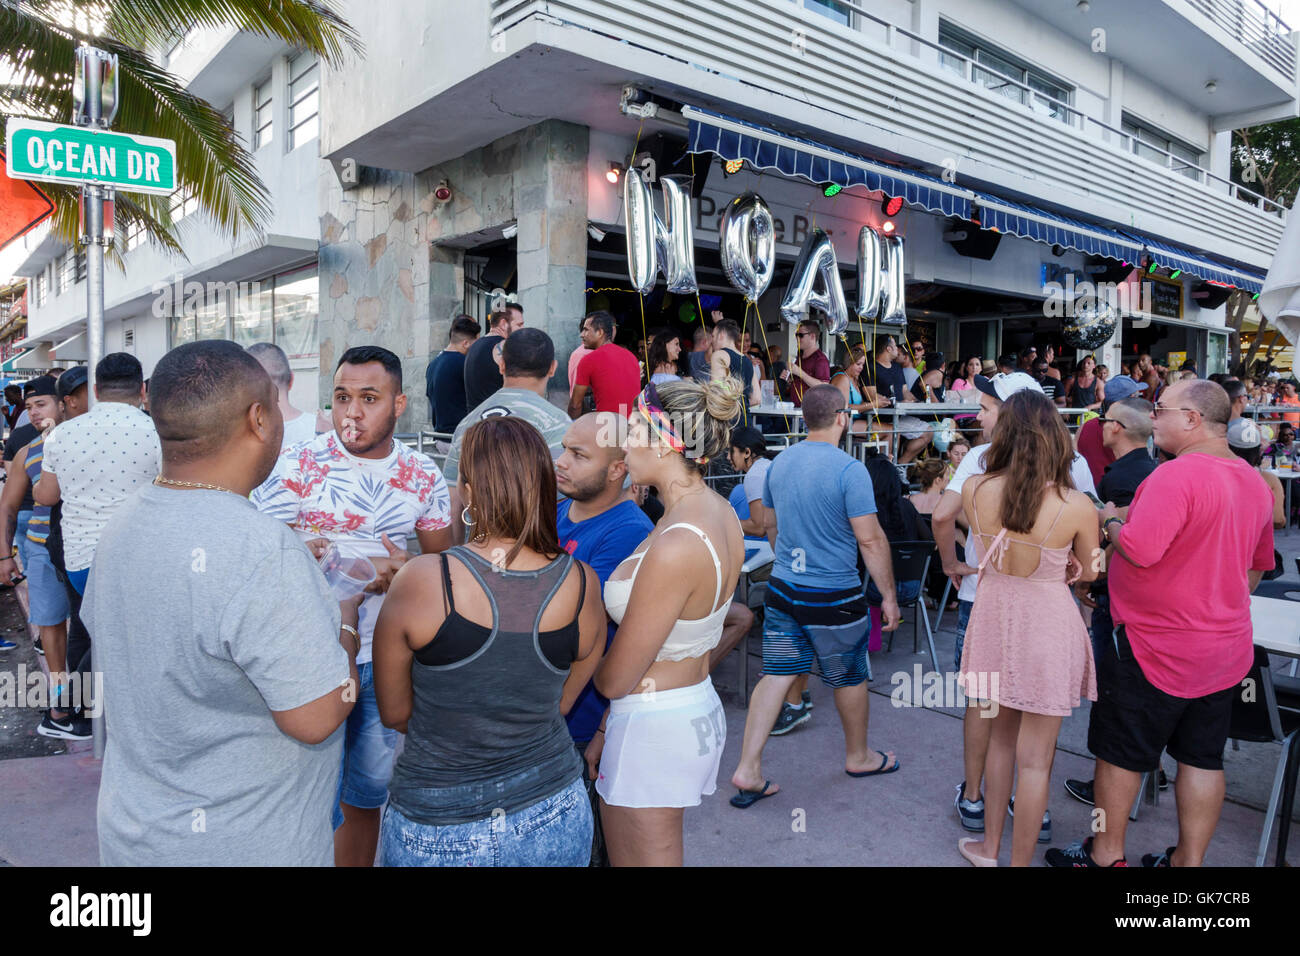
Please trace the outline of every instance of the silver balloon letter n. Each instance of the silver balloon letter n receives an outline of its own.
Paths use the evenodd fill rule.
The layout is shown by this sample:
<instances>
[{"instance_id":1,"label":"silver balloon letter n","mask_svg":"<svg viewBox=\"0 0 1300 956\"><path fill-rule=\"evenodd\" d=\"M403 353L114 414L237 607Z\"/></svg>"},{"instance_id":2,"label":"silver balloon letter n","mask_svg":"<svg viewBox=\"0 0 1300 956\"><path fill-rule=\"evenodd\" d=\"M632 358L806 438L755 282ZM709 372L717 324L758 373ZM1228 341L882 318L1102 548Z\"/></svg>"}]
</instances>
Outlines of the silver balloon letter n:
<instances>
[{"instance_id":1,"label":"silver balloon letter n","mask_svg":"<svg viewBox=\"0 0 1300 956\"><path fill-rule=\"evenodd\" d=\"M659 176L663 193L664 215L662 219L655 213L650 187L637 168L628 168L624 181L624 203L629 277L634 288L643 295L653 290L659 271L663 272L669 293L695 293L698 288L694 267L692 215L690 193L690 176Z\"/></svg>"}]
</instances>

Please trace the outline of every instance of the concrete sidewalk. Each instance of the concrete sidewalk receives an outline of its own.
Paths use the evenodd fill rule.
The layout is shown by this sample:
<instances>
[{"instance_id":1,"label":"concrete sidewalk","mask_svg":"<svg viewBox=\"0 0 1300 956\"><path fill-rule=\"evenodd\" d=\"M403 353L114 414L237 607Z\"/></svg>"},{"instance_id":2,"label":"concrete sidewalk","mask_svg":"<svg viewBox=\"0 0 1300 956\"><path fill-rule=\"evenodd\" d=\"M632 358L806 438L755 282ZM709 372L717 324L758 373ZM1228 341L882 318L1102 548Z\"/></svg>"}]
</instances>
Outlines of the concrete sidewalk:
<instances>
[{"instance_id":1,"label":"concrete sidewalk","mask_svg":"<svg viewBox=\"0 0 1300 956\"><path fill-rule=\"evenodd\" d=\"M958 822L952 801L962 774L962 715L954 708L895 706L891 698L893 674L913 675L916 663L929 668L922 627L921 654L912 654L911 619L906 612L892 652L874 653L869 745L898 753L902 766L896 774L866 779L849 778L843 771L843 736L830 692L814 677L811 686L815 707L811 721L782 737L770 738L764 757L764 774L783 790L744 811L729 806L730 777L739 756L746 712L738 703L738 656L734 653L713 675L726 709L728 739L715 793L685 814L685 862L695 866L839 865L967 866L956 850L956 841L966 834ZM87 743L70 744L62 755L0 760L0 865L93 866L98 862L95 815L100 766ZM1253 866L1280 745L1247 743L1226 752L1227 800L1206 864L1220 866ZM1050 794L1054 847L1088 836L1092 809L1069 798L1062 789L1065 778L1091 779L1094 765L1086 750L1087 703L1062 723ZM1138 821L1130 825L1127 851L1130 863L1138 866L1142 854L1163 850L1177 839L1173 788L1161 794L1158 807L1143 803ZM955 612L949 612L935 638L940 668L950 668L955 644ZM1294 559L1300 548L1299 534L1279 540L1292 579L1300 590ZM756 631L749 639L751 684L758 680L760 639ZM1009 861L1009 830L1003 841L1002 863ZM1275 828L1266 861L1271 865L1276 841ZM1175 765L1166 756L1164 766L1172 780ZM1300 827L1292 838L1300 845Z\"/></svg>"}]
</instances>

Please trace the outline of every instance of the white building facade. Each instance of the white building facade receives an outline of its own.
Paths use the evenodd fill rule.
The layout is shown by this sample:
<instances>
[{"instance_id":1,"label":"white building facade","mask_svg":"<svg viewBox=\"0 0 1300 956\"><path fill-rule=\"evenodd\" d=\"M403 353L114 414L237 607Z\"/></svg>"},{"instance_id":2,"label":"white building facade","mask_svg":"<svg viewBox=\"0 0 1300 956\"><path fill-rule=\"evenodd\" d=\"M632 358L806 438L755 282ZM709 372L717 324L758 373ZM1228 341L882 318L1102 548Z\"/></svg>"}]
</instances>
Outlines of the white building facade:
<instances>
[{"instance_id":1,"label":"white building facade","mask_svg":"<svg viewBox=\"0 0 1300 956\"><path fill-rule=\"evenodd\" d=\"M799 244L813 226L830 232L851 300L857 230L883 224L886 190L854 185L829 198L819 184L784 167L837 150L888 174L885 182L925 181L891 221L906 240L908 331L954 358L970 352L986 358L1063 338L1045 300L1053 282L1101 278L1154 283L1154 306L1129 312L1099 356L1113 365L1141 351L1196 362L1203 375L1225 367L1227 344L1223 300L1232 287L1256 292L1283 229L1285 210L1229 181L1231 129L1297 114L1296 51L1290 29L1253 0L1151 0L1139 13L1118 0L860 0L728 0L630 5L612 0L402 0L378 10L353 1L344 12L367 44L364 64L324 75L321 135L321 318L322 354L376 339L408 358L413 399L418 369L445 344L449 321L460 311L481 315L494 289L517 295L528 323L551 332L562 357L577 344L578 319L593 306L611 307L628 344L658 326L678 324L716 306L739 320L746 308L718 270L717 217L727 199L754 188L777 216L778 276L746 323L753 335L791 347L777 308ZM620 169L648 157L665 173L694 175L698 302L656 291L642 301L628 291ZM946 215L944 192L956 192L961 217ZM726 175L721 158L744 154L738 173ZM757 164L756 139L775 146Z\"/></svg>"},{"instance_id":2,"label":"white building facade","mask_svg":"<svg viewBox=\"0 0 1300 956\"><path fill-rule=\"evenodd\" d=\"M318 280L316 266L319 226L317 207L319 95L320 67L311 55L298 53L281 43L234 30L218 31L195 29L157 56L188 88L231 117L235 131L252 150L260 177L268 188L273 215L262 234L233 241L221 232L180 192L171 200L184 257L174 256L147 241L142 232L128 234L121 267L106 262L104 351L127 351L141 360L146 378L162 355L174 346L198 339L231 339L243 345L272 340L285 349L295 374L292 398L299 408L316 408L319 353L317 326ZM15 272L28 277L31 291L25 355L12 363L19 369L39 369L83 363L87 357L85 256L52 238L47 225L26 235Z\"/></svg>"},{"instance_id":3,"label":"white building facade","mask_svg":"<svg viewBox=\"0 0 1300 956\"><path fill-rule=\"evenodd\" d=\"M851 302L858 230L890 221L906 242L907 332L952 359L1064 342L1048 298L1068 281L1144 282L1157 293L1127 311L1113 338L1095 353L1112 366L1142 351L1195 362L1202 375L1225 368L1227 349L1224 300L1232 288L1256 292L1282 231L1287 210L1230 181L1231 129L1297 115L1296 44L1290 29L1254 0L1148 0L1138 14L1123 0L723 0L629 4L615 0L347 0L338 6L366 49L327 69L267 40L232 31L189 35L165 56L195 92L229 111L271 190L276 213L263 238L232 246L194 214L182 224L187 264L142 244L126 253L126 274L108 270L106 348L134 351L148 369L167 348L196 337L278 341L294 359L298 407L328 402L328 371L348 346L379 343L403 357L409 409L398 429L408 432L428 422L422 373L461 311L482 318L501 291L523 304L526 322L552 334L563 367L585 312L601 306L616 313L625 345L665 325L685 331L715 308L745 323L756 341L792 346L777 310L800 245L814 227L830 233ZM632 293L627 275L622 173L628 166L693 177L697 297ZM19 274L30 277L29 363L84 356L84 295L77 258L39 234L30 235ZM720 272L717 223L725 202L748 189L761 193L776 215L778 270L769 292L750 310ZM190 301L186 283L255 283L237 305ZM898 195L907 201L890 217L883 202ZM854 320L852 339L875 334Z\"/></svg>"}]
</instances>

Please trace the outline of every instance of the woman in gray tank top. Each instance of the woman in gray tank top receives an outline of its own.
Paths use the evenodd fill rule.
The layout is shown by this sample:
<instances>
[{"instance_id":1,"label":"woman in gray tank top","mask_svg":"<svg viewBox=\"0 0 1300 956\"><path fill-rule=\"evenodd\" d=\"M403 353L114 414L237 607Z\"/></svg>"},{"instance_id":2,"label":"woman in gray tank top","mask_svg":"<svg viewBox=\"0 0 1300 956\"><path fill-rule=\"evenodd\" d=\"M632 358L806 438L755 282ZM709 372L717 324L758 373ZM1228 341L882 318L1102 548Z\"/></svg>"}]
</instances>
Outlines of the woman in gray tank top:
<instances>
[{"instance_id":1,"label":"woman in gray tank top","mask_svg":"<svg viewBox=\"0 0 1300 956\"><path fill-rule=\"evenodd\" d=\"M563 718L593 674L604 649L605 613L595 572L560 549L556 530L555 479L551 457L539 432L521 419L511 417L482 420L464 434L460 487L470 541L447 552L416 557L395 576L376 625L373 654L376 693L382 722L408 735L395 767L381 833L383 865L587 865L590 854L593 822L579 758Z\"/></svg>"}]
</instances>

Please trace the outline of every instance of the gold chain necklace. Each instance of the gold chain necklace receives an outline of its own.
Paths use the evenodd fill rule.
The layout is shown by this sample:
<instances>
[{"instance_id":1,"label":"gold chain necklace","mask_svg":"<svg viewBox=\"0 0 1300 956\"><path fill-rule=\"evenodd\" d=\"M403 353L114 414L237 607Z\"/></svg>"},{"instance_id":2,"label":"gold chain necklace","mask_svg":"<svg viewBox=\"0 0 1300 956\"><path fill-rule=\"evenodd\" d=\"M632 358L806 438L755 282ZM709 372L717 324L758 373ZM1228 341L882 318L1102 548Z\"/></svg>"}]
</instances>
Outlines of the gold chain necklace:
<instances>
[{"instance_id":1,"label":"gold chain necklace","mask_svg":"<svg viewBox=\"0 0 1300 956\"><path fill-rule=\"evenodd\" d=\"M230 493L245 499L247 496L240 493L224 487L205 483L181 481L157 476L153 482L156 485L164 485L173 487L212 490Z\"/></svg>"}]
</instances>

